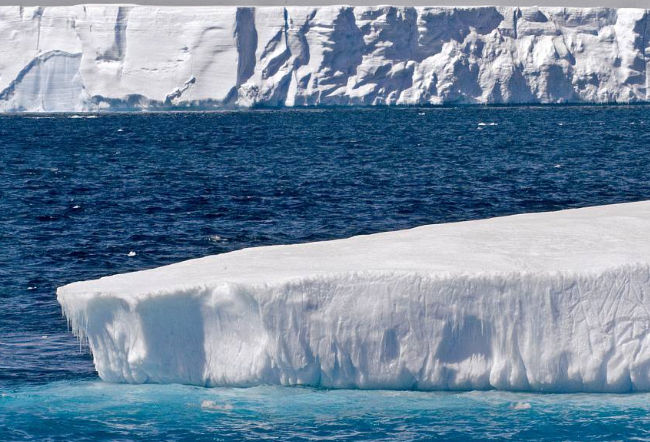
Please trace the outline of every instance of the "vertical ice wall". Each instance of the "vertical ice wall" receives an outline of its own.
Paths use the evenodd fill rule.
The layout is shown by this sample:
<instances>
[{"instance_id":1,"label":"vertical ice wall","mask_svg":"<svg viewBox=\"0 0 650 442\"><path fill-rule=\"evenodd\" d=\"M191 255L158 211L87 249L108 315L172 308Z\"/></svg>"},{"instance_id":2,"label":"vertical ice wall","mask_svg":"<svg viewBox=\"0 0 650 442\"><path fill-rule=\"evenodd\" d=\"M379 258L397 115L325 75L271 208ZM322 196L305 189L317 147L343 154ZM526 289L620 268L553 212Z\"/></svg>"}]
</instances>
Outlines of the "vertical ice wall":
<instances>
[{"instance_id":1,"label":"vertical ice wall","mask_svg":"<svg viewBox=\"0 0 650 442\"><path fill-rule=\"evenodd\" d=\"M650 201L634 203L443 224L332 241L245 249L147 270L69 284L57 290L57 296L75 334L89 344L99 376L108 381L136 383L182 383L207 386L306 385L336 388L445 389L498 389L555 392L650 392Z\"/></svg>"},{"instance_id":2,"label":"vertical ice wall","mask_svg":"<svg viewBox=\"0 0 650 442\"><path fill-rule=\"evenodd\" d=\"M84 5L65 7L0 7L0 111L64 111L188 107L342 105L483 103L647 102L650 29L648 10L603 8L429 7L267 7L259 8Z\"/></svg>"}]
</instances>

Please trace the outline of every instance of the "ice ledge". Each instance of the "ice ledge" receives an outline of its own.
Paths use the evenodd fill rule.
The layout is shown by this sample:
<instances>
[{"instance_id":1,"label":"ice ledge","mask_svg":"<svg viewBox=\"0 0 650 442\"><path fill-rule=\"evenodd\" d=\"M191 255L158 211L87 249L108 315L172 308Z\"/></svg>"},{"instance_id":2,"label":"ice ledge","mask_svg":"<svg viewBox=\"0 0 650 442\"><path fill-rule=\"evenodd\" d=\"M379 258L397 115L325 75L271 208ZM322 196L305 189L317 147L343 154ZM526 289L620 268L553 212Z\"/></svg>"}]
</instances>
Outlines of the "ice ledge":
<instances>
[{"instance_id":1,"label":"ice ledge","mask_svg":"<svg viewBox=\"0 0 650 442\"><path fill-rule=\"evenodd\" d=\"M644 202L429 226L408 230L312 244L255 248L185 262L156 269L72 284L58 289L58 299L76 334L87 340L101 378L115 382L182 383L211 386L246 386L262 384L305 385L340 388L440 389L498 389L564 392L571 391L617 392L650 391L650 202Z\"/></svg>"}]
</instances>

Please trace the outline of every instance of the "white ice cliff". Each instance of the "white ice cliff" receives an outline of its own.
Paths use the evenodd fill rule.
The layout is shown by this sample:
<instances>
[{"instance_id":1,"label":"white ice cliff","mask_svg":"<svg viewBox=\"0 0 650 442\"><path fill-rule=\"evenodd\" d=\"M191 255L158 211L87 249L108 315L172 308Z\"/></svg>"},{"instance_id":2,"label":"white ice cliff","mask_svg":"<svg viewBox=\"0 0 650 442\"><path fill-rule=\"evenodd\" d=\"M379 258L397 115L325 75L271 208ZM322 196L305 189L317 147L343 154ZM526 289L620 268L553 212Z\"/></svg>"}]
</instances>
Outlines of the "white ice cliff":
<instances>
[{"instance_id":1,"label":"white ice cliff","mask_svg":"<svg viewBox=\"0 0 650 442\"><path fill-rule=\"evenodd\" d=\"M473 7L231 7L170 7L102 5L83 5L66 7L0 7L0 111L74 111L271 106L484 103L644 102L649 100L650 10L601 8Z\"/></svg>"},{"instance_id":2,"label":"white ice cliff","mask_svg":"<svg viewBox=\"0 0 650 442\"><path fill-rule=\"evenodd\" d=\"M265 384L404 389L500 389L566 392L571 391L613 392L650 391L650 201L438 225L326 242L254 248L188 261L164 267L67 285L58 289L58 299L75 333L89 344L99 376L108 381L138 383L182 383L211 386L246 386Z\"/></svg>"}]
</instances>

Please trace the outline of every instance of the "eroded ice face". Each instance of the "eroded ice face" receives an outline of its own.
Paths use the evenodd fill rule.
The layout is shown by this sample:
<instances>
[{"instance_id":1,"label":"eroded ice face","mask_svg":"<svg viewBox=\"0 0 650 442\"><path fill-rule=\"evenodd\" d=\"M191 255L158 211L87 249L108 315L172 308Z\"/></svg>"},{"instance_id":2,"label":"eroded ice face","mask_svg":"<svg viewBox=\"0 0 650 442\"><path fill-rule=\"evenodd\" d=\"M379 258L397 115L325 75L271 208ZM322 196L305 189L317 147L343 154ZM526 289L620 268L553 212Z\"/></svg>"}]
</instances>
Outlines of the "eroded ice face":
<instances>
[{"instance_id":1,"label":"eroded ice face","mask_svg":"<svg viewBox=\"0 0 650 442\"><path fill-rule=\"evenodd\" d=\"M113 109L222 108L236 106L372 105L391 104L622 102L646 101L647 70L648 14L644 9L501 7L254 7L175 7L90 5L59 7L0 7L0 111L75 111Z\"/></svg>"},{"instance_id":2,"label":"eroded ice face","mask_svg":"<svg viewBox=\"0 0 650 442\"><path fill-rule=\"evenodd\" d=\"M161 268L72 284L58 289L58 298L76 333L88 339L100 377L114 382L149 382L239 386L265 384L408 389L462 389L489 388L546 391L625 391L650 389L650 352L647 334L650 279L650 203L643 202L439 225L326 242L255 248L185 262Z\"/></svg>"}]
</instances>

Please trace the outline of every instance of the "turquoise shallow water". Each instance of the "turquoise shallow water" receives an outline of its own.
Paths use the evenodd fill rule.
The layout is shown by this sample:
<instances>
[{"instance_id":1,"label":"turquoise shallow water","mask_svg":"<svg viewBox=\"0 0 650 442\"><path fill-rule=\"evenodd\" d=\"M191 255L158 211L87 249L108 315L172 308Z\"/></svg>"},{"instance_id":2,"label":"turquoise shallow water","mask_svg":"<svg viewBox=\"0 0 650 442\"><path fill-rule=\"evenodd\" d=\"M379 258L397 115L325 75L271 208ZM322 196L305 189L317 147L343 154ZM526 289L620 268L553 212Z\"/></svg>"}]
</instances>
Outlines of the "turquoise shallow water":
<instances>
[{"instance_id":1,"label":"turquoise shallow water","mask_svg":"<svg viewBox=\"0 0 650 442\"><path fill-rule=\"evenodd\" d=\"M548 395L499 392L401 392L345 390L318 390L303 388L260 387L244 389L209 389L176 385L121 385L85 381L71 383L57 382L42 386L34 386L3 393L0 399L0 441L44 440L53 441L147 440L156 441L274 440L279 441L320 440L324 441L347 440L415 441L437 440L458 441L478 440L585 441L650 440L650 395Z\"/></svg>"},{"instance_id":2,"label":"turquoise shallow water","mask_svg":"<svg viewBox=\"0 0 650 442\"><path fill-rule=\"evenodd\" d=\"M54 294L58 285L254 246L323 240L412 227L424 224L650 199L650 106L591 107L491 107L321 110L158 114L119 114L74 118L69 115L0 116L0 441L55 440L63 441L272 440L649 440L648 395L545 396L486 392L454 393L327 391L295 388L207 389L177 386L125 386L100 383L89 355L69 332Z\"/></svg>"}]
</instances>

